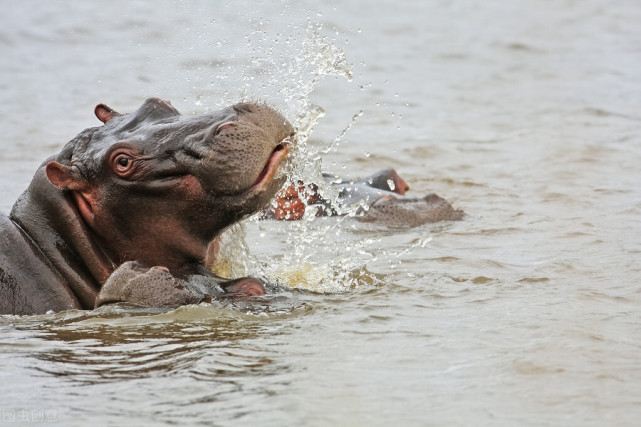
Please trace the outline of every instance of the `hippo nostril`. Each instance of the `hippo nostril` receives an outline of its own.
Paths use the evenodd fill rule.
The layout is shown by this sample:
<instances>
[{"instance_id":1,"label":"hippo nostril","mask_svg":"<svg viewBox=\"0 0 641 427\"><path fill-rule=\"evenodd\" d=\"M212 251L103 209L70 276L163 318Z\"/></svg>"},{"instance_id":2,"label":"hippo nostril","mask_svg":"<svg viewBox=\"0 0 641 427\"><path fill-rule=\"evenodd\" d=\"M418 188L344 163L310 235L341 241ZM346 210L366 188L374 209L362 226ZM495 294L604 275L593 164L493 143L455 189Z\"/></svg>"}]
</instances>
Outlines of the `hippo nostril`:
<instances>
[{"instance_id":1,"label":"hippo nostril","mask_svg":"<svg viewBox=\"0 0 641 427\"><path fill-rule=\"evenodd\" d=\"M235 124L235 122L228 122L222 124L216 129L215 134L216 135L217 135L226 130L232 128Z\"/></svg>"},{"instance_id":2,"label":"hippo nostril","mask_svg":"<svg viewBox=\"0 0 641 427\"><path fill-rule=\"evenodd\" d=\"M251 103L241 103L234 105L233 108L237 113L251 113L255 112L255 105Z\"/></svg>"}]
</instances>

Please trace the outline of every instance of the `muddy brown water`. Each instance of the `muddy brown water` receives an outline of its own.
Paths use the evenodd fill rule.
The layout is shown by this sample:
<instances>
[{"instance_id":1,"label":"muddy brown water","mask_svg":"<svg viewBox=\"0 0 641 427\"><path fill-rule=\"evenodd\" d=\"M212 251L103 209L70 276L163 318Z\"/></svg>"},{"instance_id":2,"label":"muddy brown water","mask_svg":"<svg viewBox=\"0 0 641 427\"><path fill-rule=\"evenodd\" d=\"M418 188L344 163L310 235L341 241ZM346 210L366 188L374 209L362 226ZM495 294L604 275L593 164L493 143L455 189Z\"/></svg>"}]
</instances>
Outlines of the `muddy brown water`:
<instances>
[{"instance_id":1,"label":"muddy brown water","mask_svg":"<svg viewBox=\"0 0 641 427\"><path fill-rule=\"evenodd\" d=\"M0 209L7 213L39 164L85 127L98 125L92 108L101 101L121 111L133 111L147 96L161 96L186 114L203 112L242 99L261 99L280 107L291 120L312 130L299 168L355 176L394 166L419 196L433 190L467 212L465 221L394 230L331 217L292 223L248 221L238 235L246 242L232 266L288 281L294 288L251 308L186 307L172 312L120 308L24 317L0 316L0 413L7 426L43 423L62 425L391 425L636 425L641 417L641 135L641 4L622 1L458 1L402 2L361 0L353 2L235 2L228 4L111 1L107 4L26 1L4 6L0 19Z\"/></svg>"}]
</instances>

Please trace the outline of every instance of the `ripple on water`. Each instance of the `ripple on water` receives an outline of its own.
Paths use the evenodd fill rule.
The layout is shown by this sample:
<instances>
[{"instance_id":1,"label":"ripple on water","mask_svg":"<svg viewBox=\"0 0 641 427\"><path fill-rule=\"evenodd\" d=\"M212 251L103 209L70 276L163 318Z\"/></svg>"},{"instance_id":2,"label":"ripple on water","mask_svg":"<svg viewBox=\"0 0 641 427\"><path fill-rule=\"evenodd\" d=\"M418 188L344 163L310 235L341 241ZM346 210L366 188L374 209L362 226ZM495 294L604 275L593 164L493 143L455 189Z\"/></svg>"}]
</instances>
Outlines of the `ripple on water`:
<instances>
[{"instance_id":1,"label":"ripple on water","mask_svg":"<svg viewBox=\"0 0 641 427\"><path fill-rule=\"evenodd\" d=\"M12 353L24 353L38 361L33 367L36 371L82 384L105 383L173 375L182 372L192 372L193 376L199 377L246 372L255 365L258 369L268 361L263 350L248 348L245 342L283 318L291 319L309 313L313 306L296 298L281 298L264 299L257 307L223 308L210 305L186 306L171 311L115 305L92 311L70 311L49 315L16 317L3 315L2 321L14 320L11 331L13 335L26 335L32 343L25 342L20 346L12 346Z\"/></svg>"}]
</instances>

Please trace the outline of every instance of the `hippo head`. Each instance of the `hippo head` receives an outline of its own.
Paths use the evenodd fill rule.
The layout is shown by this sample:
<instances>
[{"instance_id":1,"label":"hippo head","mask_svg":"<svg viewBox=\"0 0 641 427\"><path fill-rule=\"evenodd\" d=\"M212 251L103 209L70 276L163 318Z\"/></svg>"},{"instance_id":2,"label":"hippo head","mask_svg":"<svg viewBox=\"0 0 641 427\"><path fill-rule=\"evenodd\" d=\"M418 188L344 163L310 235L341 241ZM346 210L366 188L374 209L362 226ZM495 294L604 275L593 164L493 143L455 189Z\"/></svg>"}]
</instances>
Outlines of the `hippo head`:
<instances>
[{"instance_id":1,"label":"hippo head","mask_svg":"<svg viewBox=\"0 0 641 427\"><path fill-rule=\"evenodd\" d=\"M46 164L46 175L51 183L68 194L68 201L75 205L80 216L96 240L116 264L132 259L148 265L164 265L177 274L190 272L190 266L200 263L205 255L207 246L224 228L264 207L286 180L279 167L289 152L289 140L295 131L282 115L265 105L241 103L216 112L195 116L183 116L168 102L153 98L147 100L135 113L121 114L102 104L96 107L95 114L105 125L87 129L66 145L60 154Z\"/></svg>"}]
</instances>

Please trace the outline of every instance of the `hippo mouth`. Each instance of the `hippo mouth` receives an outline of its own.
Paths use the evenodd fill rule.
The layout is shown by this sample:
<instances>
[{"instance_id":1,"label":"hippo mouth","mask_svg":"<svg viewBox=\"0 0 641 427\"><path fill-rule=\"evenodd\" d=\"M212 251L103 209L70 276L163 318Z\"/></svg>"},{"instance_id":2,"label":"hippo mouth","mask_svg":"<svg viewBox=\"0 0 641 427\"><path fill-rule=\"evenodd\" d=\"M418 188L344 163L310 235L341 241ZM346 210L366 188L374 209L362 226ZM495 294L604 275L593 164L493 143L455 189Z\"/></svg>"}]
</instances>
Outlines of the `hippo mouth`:
<instances>
[{"instance_id":1,"label":"hippo mouth","mask_svg":"<svg viewBox=\"0 0 641 427\"><path fill-rule=\"evenodd\" d=\"M262 170L252 185L251 190L259 190L266 187L274 178L278 169L278 167L286 158L290 150L290 144L289 142L290 138L288 137L275 147Z\"/></svg>"}]
</instances>

